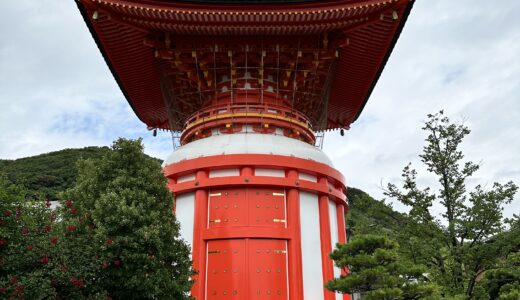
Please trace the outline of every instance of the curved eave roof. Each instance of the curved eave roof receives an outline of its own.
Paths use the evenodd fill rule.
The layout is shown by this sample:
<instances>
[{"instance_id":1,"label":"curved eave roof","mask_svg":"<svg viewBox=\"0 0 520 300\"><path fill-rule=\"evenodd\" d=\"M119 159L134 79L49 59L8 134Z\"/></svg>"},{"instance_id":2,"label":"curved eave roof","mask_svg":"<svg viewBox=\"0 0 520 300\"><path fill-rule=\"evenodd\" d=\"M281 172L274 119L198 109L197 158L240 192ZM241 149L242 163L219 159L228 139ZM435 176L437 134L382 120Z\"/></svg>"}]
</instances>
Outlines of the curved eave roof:
<instances>
[{"instance_id":1,"label":"curved eave roof","mask_svg":"<svg viewBox=\"0 0 520 300\"><path fill-rule=\"evenodd\" d=\"M348 128L359 116L378 80L405 23L415 0L349 0L327 1L305 1L298 3L264 4L226 4L210 2L204 4L191 1L75 0L107 64L126 98L141 121L151 128L164 128L178 131L183 128L168 128L168 116L160 86L160 67L151 50L143 45L143 38L151 31L168 31L179 34L202 35L300 35L321 34L325 32L339 32L348 38L348 45L341 48L331 87L327 111L327 123L315 129L322 130L338 128ZM109 12L111 17L93 21L94 11Z\"/></svg>"}]
</instances>

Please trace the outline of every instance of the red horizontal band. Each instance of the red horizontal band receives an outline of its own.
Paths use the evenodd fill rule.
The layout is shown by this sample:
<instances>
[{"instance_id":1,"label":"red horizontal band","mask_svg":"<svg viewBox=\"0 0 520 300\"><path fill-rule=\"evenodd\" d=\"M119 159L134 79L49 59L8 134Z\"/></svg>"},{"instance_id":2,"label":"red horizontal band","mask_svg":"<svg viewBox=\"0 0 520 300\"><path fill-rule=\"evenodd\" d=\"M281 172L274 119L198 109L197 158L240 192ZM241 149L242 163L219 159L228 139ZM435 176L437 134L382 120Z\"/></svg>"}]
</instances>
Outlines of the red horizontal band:
<instances>
[{"instance_id":1,"label":"red horizontal band","mask_svg":"<svg viewBox=\"0 0 520 300\"><path fill-rule=\"evenodd\" d=\"M196 158L182 161L168 165L162 170L167 177L176 177L186 175L200 169L208 169L228 168L248 166L263 167L271 167L277 169L294 169L319 177L327 177L334 180L339 185L345 186L345 179L341 173L328 165L311 160L288 156L269 154L231 154L227 155L218 155Z\"/></svg>"},{"instance_id":2,"label":"red horizontal band","mask_svg":"<svg viewBox=\"0 0 520 300\"><path fill-rule=\"evenodd\" d=\"M346 203L346 196L342 191L335 188L330 188L324 184L312 182L304 180L297 180L286 178L259 176L231 176L229 177L206 178L198 180L195 180L169 185L170 190L176 194L180 194L203 188L218 187L225 187L241 185L246 186L269 186L276 187L295 188L306 191L324 194L339 202Z\"/></svg>"},{"instance_id":3,"label":"red horizontal band","mask_svg":"<svg viewBox=\"0 0 520 300\"><path fill-rule=\"evenodd\" d=\"M207 229L206 228L202 234L202 238L205 240L222 239L247 238L257 238L280 239L284 239L288 240L291 239L290 231L286 228L262 227L245 226L239 227L224 227Z\"/></svg>"}]
</instances>

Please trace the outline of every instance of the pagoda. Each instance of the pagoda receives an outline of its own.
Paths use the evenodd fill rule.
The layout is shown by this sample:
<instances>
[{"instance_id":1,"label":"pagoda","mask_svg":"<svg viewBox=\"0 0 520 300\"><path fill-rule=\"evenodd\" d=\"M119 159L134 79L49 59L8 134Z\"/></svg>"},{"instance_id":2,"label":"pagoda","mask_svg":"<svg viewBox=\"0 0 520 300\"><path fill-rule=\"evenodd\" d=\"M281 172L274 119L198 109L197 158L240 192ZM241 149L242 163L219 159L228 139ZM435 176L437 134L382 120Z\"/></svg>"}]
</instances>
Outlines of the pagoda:
<instances>
[{"instance_id":1,"label":"pagoda","mask_svg":"<svg viewBox=\"0 0 520 300\"><path fill-rule=\"evenodd\" d=\"M76 0L79 9L118 85L137 116L151 130L166 130L178 133L179 145L165 161L163 171L175 196L174 212L181 226L181 236L191 246L193 265L196 272L192 294L196 300L209 299L349 299L349 295L336 294L323 288L326 282L348 271L336 268L328 255L337 243L346 243L345 214L348 208L345 179L319 147L323 131L348 129L361 113L391 53L413 5L413 0L346 0L328 1L294 0L207 1L197 0Z\"/></svg>"}]
</instances>

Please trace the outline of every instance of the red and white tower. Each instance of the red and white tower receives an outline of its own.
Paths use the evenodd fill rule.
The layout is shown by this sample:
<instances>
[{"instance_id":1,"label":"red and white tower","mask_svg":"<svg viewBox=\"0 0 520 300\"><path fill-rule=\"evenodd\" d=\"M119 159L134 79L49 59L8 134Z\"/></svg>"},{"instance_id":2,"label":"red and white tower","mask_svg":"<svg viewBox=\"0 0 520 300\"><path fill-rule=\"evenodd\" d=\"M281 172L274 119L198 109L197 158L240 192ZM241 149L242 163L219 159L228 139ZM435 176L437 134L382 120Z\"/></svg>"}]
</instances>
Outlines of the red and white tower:
<instances>
[{"instance_id":1,"label":"red and white tower","mask_svg":"<svg viewBox=\"0 0 520 300\"><path fill-rule=\"evenodd\" d=\"M181 225L181 235L191 246L194 267L198 272L192 294L196 299L349 299L347 295L335 294L324 289L325 282L347 271L336 269L328 255L337 243L346 243L344 215L347 209L345 180L318 146L316 133L338 128L348 128L361 112L388 58L413 4L411 0L257 1L76 0L84 18L120 87L137 115L151 129L162 129L180 132L180 146L164 161L164 173L175 196L175 212Z\"/></svg>"}]
</instances>

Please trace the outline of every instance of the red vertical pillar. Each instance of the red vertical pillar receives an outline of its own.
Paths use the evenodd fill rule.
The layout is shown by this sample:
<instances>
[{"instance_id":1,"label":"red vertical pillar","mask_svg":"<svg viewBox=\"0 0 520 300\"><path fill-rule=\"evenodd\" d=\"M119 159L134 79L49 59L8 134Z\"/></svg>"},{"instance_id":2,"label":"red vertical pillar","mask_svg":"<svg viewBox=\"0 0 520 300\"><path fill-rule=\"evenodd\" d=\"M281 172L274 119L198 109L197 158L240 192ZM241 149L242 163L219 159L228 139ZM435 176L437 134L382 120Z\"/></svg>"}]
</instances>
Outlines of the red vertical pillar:
<instances>
[{"instance_id":1,"label":"red vertical pillar","mask_svg":"<svg viewBox=\"0 0 520 300\"><path fill-rule=\"evenodd\" d=\"M345 215L345 205L343 204L338 204L336 205L336 209L338 228L338 241L341 245L346 243L346 236ZM348 269L344 268L340 270L342 275L347 275L348 273ZM351 298L350 294L344 294L343 296L343 300L350 300Z\"/></svg>"},{"instance_id":2,"label":"red vertical pillar","mask_svg":"<svg viewBox=\"0 0 520 300\"><path fill-rule=\"evenodd\" d=\"M171 178L167 178L168 186L169 191L172 191L174 186L176 183L176 179ZM173 198L172 212L175 216L176 208L176 202L175 195Z\"/></svg>"},{"instance_id":3,"label":"red vertical pillar","mask_svg":"<svg viewBox=\"0 0 520 300\"><path fill-rule=\"evenodd\" d=\"M240 176L246 177L245 178L246 180L249 179L254 176L253 168L251 167L242 167L240 170Z\"/></svg>"},{"instance_id":4,"label":"red vertical pillar","mask_svg":"<svg viewBox=\"0 0 520 300\"><path fill-rule=\"evenodd\" d=\"M287 225L290 232L290 238L288 241L288 248L289 290L290 300L303 300L302 256L301 252L300 201L299 189L293 188L288 188L286 196L287 202ZM286 177L292 181L298 181L298 172L295 170L288 170L286 173Z\"/></svg>"},{"instance_id":5,"label":"red vertical pillar","mask_svg":"<svg viewBox=\"0 0 520 300\"><path fill-rule=\"evenodd\" d=\"M204 230L207 228L208 212L208 191L205 189L197 189L195 192L194 219L193 247L192 252L193 267L199 273L194 276L195 282L192 288L192 295L197 300L202 300L205 298L206 274L206 243L203 239L202 235ZM208 179L208 172L206 171L200 170L196 172L196 183L200 180Z\"/></svg>"},{"instance_id":6,"label":"red vertical pillar","mask_svg":"<svg viewBox=\"0 0 520 300\"><path fill-rule=\"evenodd\" d=\"M321 243L322 268L323 272L323 280L324 284L330 280L334 278L332 260L327 256L332 252L331 239L330 221L329 210L329 199L327 195L320 195L319 198L320 231ZM335 293L332 292L324 288L324 292L325 300L335 300ZM319 183L324 186L325 186L327 190L329 189L328 180L324 177L319 178Z\"/></svg>"}]
</instances>

